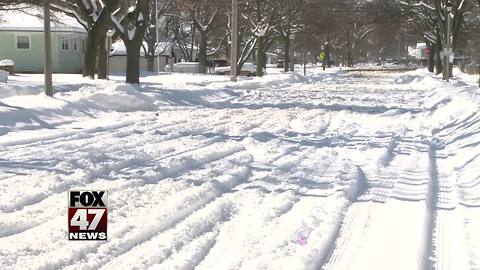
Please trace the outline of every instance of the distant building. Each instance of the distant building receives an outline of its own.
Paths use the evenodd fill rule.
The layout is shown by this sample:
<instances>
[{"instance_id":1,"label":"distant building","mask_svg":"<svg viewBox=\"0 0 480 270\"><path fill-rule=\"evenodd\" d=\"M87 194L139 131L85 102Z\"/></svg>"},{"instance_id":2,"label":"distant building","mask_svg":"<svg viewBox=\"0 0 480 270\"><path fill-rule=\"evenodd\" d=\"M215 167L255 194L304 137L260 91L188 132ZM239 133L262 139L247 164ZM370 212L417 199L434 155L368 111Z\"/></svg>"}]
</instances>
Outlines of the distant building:
<instances>
[{"instance_id":1,"label":"distant building","mask_svg":"<svg viewBox=\"0 0 480 270\"><path fill-rule=\"evenodd\" d=\"M180 49L174 43L170 42L159 42L156 48L155 57L154 68L153 72L158 72L158 68L160 72L164 72L169 69L166 67L170 65L170 71L176 61L177 60L175 56L181 54ZM126 48L124 43L121 39L112 44L112 47L110 52L109 67L111 73L125 73L126 69L127 57ZM145 42L140 49L140 71L147 71L148 62L146 56L145 51L143 47L147 48L147 44Z\"/></svg>"},{"instance_id":2,"label":"distant building","mask_svg":"<svg viewBox=\"0 0 480 270\"><path fill-rule=\"evenodd\" d=\"M44 64L44 45L43 22L43 9L36 7L30 7L25 9L12 11L0 11L0 60L7 59L14 60L15 72L35 73L39 73L43 72ZM62 14L52 13L52 21L51 26L52 36L52 58L53 72L58 73L80 73L83 68L83 63L84 45L86 37L86 31L75 19Z\"/></svg>"},{"instance_id":3,"label":"distant building","mask_svg":"<svg viewBox=\"0 0 480 270\"><path fill-rule=\"evenodd\" d=\"M427 47L426 44L427 43L417 43L416 47L409 47L409 57L412 57L417 60L425 60L428 56L426 52Z\"/></svg>"}]
</instances>

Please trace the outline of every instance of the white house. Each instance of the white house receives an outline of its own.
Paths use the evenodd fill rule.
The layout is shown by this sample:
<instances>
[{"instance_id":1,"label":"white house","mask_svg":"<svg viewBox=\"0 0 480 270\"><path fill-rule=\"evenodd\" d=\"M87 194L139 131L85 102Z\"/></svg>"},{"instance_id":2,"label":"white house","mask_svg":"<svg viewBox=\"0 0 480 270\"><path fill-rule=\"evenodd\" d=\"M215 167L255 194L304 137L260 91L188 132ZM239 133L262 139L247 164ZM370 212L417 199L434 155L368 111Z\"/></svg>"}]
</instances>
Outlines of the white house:
<instances>
[{"instance_id":1,"label":"white house","mask_svg":"<svg viewBox=\"0 0 480 270\"><path fill-rule=\"evenodd\" d=\"M43 9L39 7L27 7L23 9L8 11L0 11L0 60L7 59L14 60L15 72L43 72L44 60L44 34ZM51 34L52 44L52 58L53 72L62 73L77 73L82 71L83 67L83 62L84 44L86 37L86 31L75 19L59 13L52 12Z\"/></svg>"}]
</instances>

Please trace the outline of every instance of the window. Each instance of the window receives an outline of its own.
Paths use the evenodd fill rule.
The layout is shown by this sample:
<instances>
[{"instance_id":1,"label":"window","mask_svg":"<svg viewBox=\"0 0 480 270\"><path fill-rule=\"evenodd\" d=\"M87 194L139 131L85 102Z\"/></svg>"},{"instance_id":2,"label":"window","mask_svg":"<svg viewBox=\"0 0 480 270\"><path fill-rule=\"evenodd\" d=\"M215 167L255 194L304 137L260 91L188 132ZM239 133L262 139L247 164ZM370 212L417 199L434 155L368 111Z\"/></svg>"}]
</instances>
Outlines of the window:
<instances>
[{"instance_id":1,"label":"window","mask_svg":"<svg viewBox=\"0 0 480 270\"><path fill-rule=\"evenodd\" d=\"M61 38L61 46L62 50L69 50L69 39L67 38Z\"/></svg>"},{"instance_id":2,"label":"window","mask_svg":"<svg viewBox=\"0 0 480 270\"><path fill-rule=\"evenodd\" d=\"M26 50L30 49L30 36L26 35L20 35L16 36L16 48L22 50Z\"/></svg>"},{"instance_id":3,"label":"window","mask_svg":"<svg viewBox=\"0 0 480 270\"><path fill-rule=\"evenodd\" d=\"M72 39L72 46L74 51L78 51L79 49L78 43L78 39L77 38L73 38L75 39Z\"/></svg>"}]
</instances>

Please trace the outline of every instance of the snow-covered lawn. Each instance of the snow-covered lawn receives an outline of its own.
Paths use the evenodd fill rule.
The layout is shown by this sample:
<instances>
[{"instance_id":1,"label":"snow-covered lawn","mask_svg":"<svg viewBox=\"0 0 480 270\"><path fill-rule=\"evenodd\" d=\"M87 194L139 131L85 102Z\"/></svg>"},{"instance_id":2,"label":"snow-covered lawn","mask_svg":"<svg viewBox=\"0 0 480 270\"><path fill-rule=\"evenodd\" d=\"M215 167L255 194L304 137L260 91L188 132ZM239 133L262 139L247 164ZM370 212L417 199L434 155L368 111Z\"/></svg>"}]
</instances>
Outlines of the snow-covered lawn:
<instances>
[{"instance_id":1,"label":"snow-covered lawn","mask_svg":"<svg viewBox=\"0 0 480 270\"><path fill-rule=\"evenodd\" d=\"M73 75L55 75L58 92L53 99L40 94L42 75L18 75L9 78L9 83L0 85L0 269L336 269L480 269L480 92L473 77L458 74L448 85L423 70L404 73L326 71L310 68L308 76L274 73L262 78L242 78L238 84L229 83L227 76L169 75L144 77L141 88L122 84L119 76L108 82L89 81ZM67 240L67 193L69 189L109 190L109 213L108 242L72 242Z\"/></svg>"}]
</instances>

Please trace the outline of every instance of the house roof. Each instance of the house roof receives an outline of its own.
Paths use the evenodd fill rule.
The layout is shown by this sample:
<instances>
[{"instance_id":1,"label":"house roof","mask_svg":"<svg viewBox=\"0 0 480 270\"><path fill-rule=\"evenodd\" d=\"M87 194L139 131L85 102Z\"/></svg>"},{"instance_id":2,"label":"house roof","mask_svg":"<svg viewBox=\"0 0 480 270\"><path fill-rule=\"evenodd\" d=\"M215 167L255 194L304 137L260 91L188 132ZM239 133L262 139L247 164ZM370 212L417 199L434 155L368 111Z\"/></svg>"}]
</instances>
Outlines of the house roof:
<instances>
[{"instance_id":1,"label":"house roof","mask_svg":"<svg viewBox=\"0 0 480 270\"><path fill-rule=\"evenodd\" d=\"M124 43L122 40L118 40L112 44L112 48L110 52L110 56L124 56L128 53L126 53L126 48ZM156 49L156 55L169 56L172 48L174 44L170 42L159 42ZM141 56L145 56L144 48L140 48L140 54ZM143 45L146 49L147 46L146 42L144 42Z\"/></svg>"},{"instance_id":2,"label":"house roof","mask_svg":"<svg viewBox=\"0 0 480 270\"><path fill-rule=\"evenodd\" d=\"M20 31L43 32L44 27L43 14L43 8L35 6L25 6L27 7L15 10L0 11L0 31ZM84 33L86 32L82 25L78 23L76 19L68 16L62 13L51 11L51 32L79 32Z\"/></svg>"}]
</instances>

